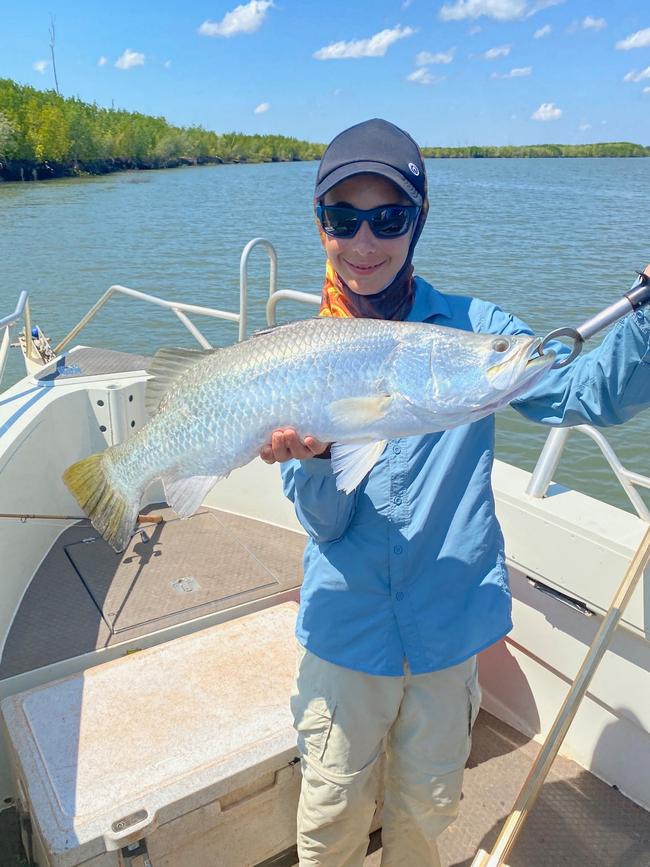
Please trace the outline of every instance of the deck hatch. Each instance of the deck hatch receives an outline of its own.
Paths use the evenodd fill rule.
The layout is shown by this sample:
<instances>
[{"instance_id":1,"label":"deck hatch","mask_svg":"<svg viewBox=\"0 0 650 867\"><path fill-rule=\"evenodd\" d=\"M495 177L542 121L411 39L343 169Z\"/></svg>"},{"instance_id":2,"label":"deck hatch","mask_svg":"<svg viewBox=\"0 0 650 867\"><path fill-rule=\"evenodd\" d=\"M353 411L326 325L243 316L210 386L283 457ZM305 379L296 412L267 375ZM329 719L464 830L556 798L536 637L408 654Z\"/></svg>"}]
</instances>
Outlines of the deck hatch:
<instances>
[{"instance_id":1,"label":"deck hatch","mask_svg":"<svg viewBox=\"0 0 650 867\"><path fill-rule=\"evenodd\" d=\"M217 602L234 604L239 596L279 584L277 576L257 558L244 538L238 536L213 512L204 510L185 520L174 517L133 537L125 552L117 555L99 536L65 545L65 552L109 630L114 635L174 617L202 614L201 609L212 610Z\"/></svg>"}]
</instances>

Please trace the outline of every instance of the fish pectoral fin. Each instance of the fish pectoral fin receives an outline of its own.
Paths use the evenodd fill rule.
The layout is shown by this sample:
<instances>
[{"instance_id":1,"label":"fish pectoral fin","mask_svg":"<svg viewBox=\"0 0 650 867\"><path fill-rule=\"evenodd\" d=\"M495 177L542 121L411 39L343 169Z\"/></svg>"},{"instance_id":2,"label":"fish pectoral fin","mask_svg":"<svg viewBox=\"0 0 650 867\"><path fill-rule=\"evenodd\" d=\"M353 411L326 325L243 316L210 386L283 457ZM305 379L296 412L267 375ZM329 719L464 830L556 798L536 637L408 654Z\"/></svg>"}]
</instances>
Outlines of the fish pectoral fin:
<instances>
[{"instance_id":1,"label":"fish pectoral fin","mask_svg":"<svg viewBox=\"0 0 650 867\"><path fill-rule=\"evenodd\" d=\"M196 512L207 494L221 478L225 478L227 474L219 476L176 476L170 475L161 476L165 492L165 497L168 504L182 519L188 517Z\"/></svg>"},{"instance_id":2,"label":"fish pectoral fin","mask_svg":"<svg viewBox=\"0 0 650 867\"><path fill-rule=\"evenodd\" d=\"M328 406L328 411L333 422L338 425L357 427L370 424L383 418L388 413L394 397L388 393L379 395L344 398L333 402Z\"/></svg>"},{"instance_id":3,"label":"fish pectoral fin","mask_svg":"<svg viewBox=\"0 0 650 867\"><path fill-rule=\"evenodd\" d=\"M334 443L331 448L332 467L335 477L337 490L342 490L346 493L351 493L363 480L373 467L385 449L387 440L346 443Z\"/></svg>"},{"instance_id":4,"label":"fish pectoral fin","mask_svg":"<svg viewBox=\"0 0 650 867\"><path fill-rule=\"evenodd\" d=\"M163 397L177 380L199 361L205 357L219 351L219 349L199 350L169 347L164 347L156 352L147 371L151 378L146 382L144 399L146 411L152 416L157 410Z\"/></svg>"}]
</instances>

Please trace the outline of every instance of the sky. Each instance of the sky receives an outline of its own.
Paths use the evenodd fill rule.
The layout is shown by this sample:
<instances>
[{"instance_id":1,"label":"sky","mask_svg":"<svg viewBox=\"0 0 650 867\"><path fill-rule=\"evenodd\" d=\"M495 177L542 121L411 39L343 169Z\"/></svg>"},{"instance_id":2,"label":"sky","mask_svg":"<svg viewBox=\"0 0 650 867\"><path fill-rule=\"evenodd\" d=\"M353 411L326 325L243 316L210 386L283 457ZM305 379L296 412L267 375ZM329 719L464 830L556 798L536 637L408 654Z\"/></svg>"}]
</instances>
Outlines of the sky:
<instances>
[{"instance_id":1,"label":"sky","mask_svg":"<svg viewBox=\"0 0 650 867\"><path fill-rule=\"evenodd\" d=\"M371 117L383 117L408 130L422 146L503 145L629 141L650 145L650 0L372 0L253 0L238 5L236 0L155 0L98 2L71 0L24 0L3 17L0 33L0 75L42 89L55 87L50 48L50 12L54 17L56 67L60 93L104 106L162 116L177 126L199 125L218 132L275 133L326 143L344 128Z\"/></svg>"}]
</instances>

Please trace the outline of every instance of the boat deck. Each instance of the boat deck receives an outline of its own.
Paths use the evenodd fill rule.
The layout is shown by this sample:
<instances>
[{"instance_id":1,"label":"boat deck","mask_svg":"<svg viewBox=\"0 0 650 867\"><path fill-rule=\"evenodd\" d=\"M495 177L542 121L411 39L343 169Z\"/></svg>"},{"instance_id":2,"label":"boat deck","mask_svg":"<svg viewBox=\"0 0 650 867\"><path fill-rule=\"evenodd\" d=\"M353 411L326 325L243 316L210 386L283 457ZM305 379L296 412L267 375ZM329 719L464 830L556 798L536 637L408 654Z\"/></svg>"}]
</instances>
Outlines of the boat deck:
<instances>
[{"instance_id":1,"label":"boat deck","mask_svg":"<svg viewBox=\"0 0 650 867\"><path fill-rule=\"evenodd\" d=\"M116 554L85 520L64 531L38 569L15 616L0 663L0 679L157 631L166 627L298 587L301 582L304 535L259 521L206 507L184 521L164 504L143 509L144 514L162 515L164 523L144 525L123 554Z\"/></svg>"}]
</instances>

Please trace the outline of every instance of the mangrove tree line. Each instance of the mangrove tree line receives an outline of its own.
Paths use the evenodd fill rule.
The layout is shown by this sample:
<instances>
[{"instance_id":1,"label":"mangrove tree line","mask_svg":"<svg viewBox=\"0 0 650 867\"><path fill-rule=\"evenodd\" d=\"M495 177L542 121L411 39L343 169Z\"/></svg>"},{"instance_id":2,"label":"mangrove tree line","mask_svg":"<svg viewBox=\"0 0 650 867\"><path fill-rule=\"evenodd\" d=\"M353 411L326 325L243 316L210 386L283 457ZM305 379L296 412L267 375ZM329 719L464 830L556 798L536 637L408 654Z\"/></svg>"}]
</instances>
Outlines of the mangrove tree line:
<instances>
[{"instance_id":1,"label":"mangrove tree line","mask_svg":"<svg viewBox=\"0 0 650 867\"><path fill-rule=\"evenodd\" d=\"M176 127L163 118L117 109L108 109L73 98L63 98L53 90L43 91L5 79L0 79L0 180L31 179L86 173L99 173L128 168L154 168L210 162L263 162L319 159L325 146L280 135L249 135L233 132L219 134L200 127ZM517 146L424 147L423 155L430 158L569 157L650 157L650 148L627 142L610 142L597 144L569 145L553 144Z\"/></svg>"}]
</instances>

